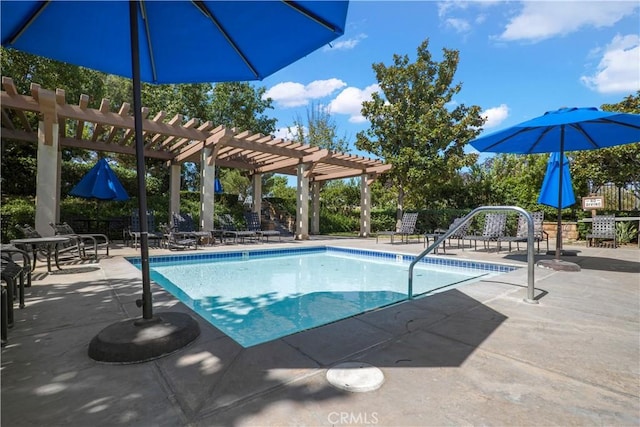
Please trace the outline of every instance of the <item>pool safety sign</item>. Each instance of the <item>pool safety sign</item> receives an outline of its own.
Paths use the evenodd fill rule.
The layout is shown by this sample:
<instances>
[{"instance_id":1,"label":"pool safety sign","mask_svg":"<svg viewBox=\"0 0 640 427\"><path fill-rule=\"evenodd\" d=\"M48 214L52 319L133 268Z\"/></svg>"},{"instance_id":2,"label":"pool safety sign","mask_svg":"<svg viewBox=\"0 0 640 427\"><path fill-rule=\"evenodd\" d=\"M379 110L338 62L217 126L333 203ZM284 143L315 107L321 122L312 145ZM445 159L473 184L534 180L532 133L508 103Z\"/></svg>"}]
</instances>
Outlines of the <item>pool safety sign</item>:
<instances>
[{"instance_id":1,"label":"pool safety sign","mask_svg":"<svg viewBox=\"0 0 640 427\"><path fill-rule=\"evenodd\" d=\"M604 209L604 196L590 196L588 197L582 197L582 206L583 210L591 210Z\"/></svg>"}]
</instances>

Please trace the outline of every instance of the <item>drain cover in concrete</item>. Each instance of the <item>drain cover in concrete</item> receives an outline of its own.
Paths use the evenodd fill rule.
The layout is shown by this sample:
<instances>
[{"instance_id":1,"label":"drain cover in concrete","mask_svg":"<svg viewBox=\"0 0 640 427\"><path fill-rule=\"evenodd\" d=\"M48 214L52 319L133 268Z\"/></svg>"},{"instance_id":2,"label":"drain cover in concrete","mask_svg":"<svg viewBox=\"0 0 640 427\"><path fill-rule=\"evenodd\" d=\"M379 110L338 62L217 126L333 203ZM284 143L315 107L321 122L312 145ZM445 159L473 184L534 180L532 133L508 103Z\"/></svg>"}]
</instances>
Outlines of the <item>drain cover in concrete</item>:
<instances>
[{"instance_id":1,"label":"drain cover in concrete","mask_svg":"<svg viewBox=\"0 0 640 427\"><path fill-rule=\"evenodd\" d=\"M326 376L329 383L337 388L353 392L364 392L373 391L379 388L384 383L384 377L382 371L376 367L362 362L347 362L336 365L328 370Z\"/></svg>"}]
</instances>

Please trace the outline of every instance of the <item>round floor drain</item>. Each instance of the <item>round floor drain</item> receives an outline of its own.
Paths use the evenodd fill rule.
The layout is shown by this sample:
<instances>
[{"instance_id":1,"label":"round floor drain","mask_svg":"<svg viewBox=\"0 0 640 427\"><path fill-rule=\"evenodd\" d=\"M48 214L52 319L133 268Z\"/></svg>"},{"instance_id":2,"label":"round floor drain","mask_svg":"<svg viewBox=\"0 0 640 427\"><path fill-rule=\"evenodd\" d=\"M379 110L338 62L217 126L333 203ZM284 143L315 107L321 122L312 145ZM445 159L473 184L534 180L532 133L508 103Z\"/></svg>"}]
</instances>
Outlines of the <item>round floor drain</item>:
<instances>
[{"instance_id":1,"label":"round floor drain","mask_svg":"<svg viewBox=\"0 0 640 427\"><path fill-rule=\"evenodd\" d=\"M379 388L384 383L384 375L380 369L369 364L361 362L346 362L334 366L328 370L326 376L329 383L335 387L344 390L354 392L364 392L373 391Z\"/></svg>"}]
</instances>

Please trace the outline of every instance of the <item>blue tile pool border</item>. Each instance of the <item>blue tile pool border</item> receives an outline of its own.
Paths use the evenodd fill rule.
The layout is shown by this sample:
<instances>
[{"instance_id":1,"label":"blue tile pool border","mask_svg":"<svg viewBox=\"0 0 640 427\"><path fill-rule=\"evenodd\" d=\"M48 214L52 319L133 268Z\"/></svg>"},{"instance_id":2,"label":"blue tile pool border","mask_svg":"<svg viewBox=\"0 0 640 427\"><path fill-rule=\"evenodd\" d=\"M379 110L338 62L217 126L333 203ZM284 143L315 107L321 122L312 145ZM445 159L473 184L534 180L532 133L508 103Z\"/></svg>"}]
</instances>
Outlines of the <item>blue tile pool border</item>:
<instances>
[{"instance_id":1,"label":"blue tile pool border","mask_svg":"<svg viewBox=\"0 0 640 427\"><path fill-rule=\"evenodd\" d=\"M184 261L197 262L204 262L214 260L236 260L262 258L291 255L327 252L331 252L362 257L375 258L388 261L401 262L410 262L415 259L415 255L399 253L329 246L316 246L318 247L294 248L235 250L237 251L181 254L150 256L149 261L150 265L159 263ZM448 267L454 267L500 273L507 273L518 269L521 267L505 264L499 264L469 260L461 260L427 256L421 259L419 263ZM126 260L137 267L141 264L141 257L125 257Z\"/></svg>"}]
</instances>

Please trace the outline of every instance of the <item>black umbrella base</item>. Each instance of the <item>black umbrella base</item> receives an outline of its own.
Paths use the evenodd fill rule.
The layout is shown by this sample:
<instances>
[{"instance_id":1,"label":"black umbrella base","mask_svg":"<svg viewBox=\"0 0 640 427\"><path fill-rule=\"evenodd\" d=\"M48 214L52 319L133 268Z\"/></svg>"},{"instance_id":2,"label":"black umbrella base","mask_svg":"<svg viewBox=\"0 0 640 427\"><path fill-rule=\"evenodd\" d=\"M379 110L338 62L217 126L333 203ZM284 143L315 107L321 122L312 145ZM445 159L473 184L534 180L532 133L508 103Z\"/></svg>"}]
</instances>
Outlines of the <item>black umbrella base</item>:
<instances>
[{"instance_id":1,"label":"black umbrella base","mask_svg":"<svg viewBox=\"0 0 640 427\"><path fill-rule=\"evenodd\" d=\"M553 259L551 260L541 260L536 264L538 267L550 269L557 271L578 272L582 270L579 265L575 263L565 261L561 260Z\"/></svg>"},{"instance_id":2,"label":"black umbrella base","mask_svg":"<svg viewBox=\"0 0 640 427\"><path fill-rule=\"evenodd\" d=\"M188 314L175 312L162 312L150 319L129 319L111 325L105 328L96 335L90 343L88 353L91 358L99 362L121 364L130 364L144 362L166 356L181 349L199 336L200 330L198 323Z\"/></svg>"}]
</instances>

